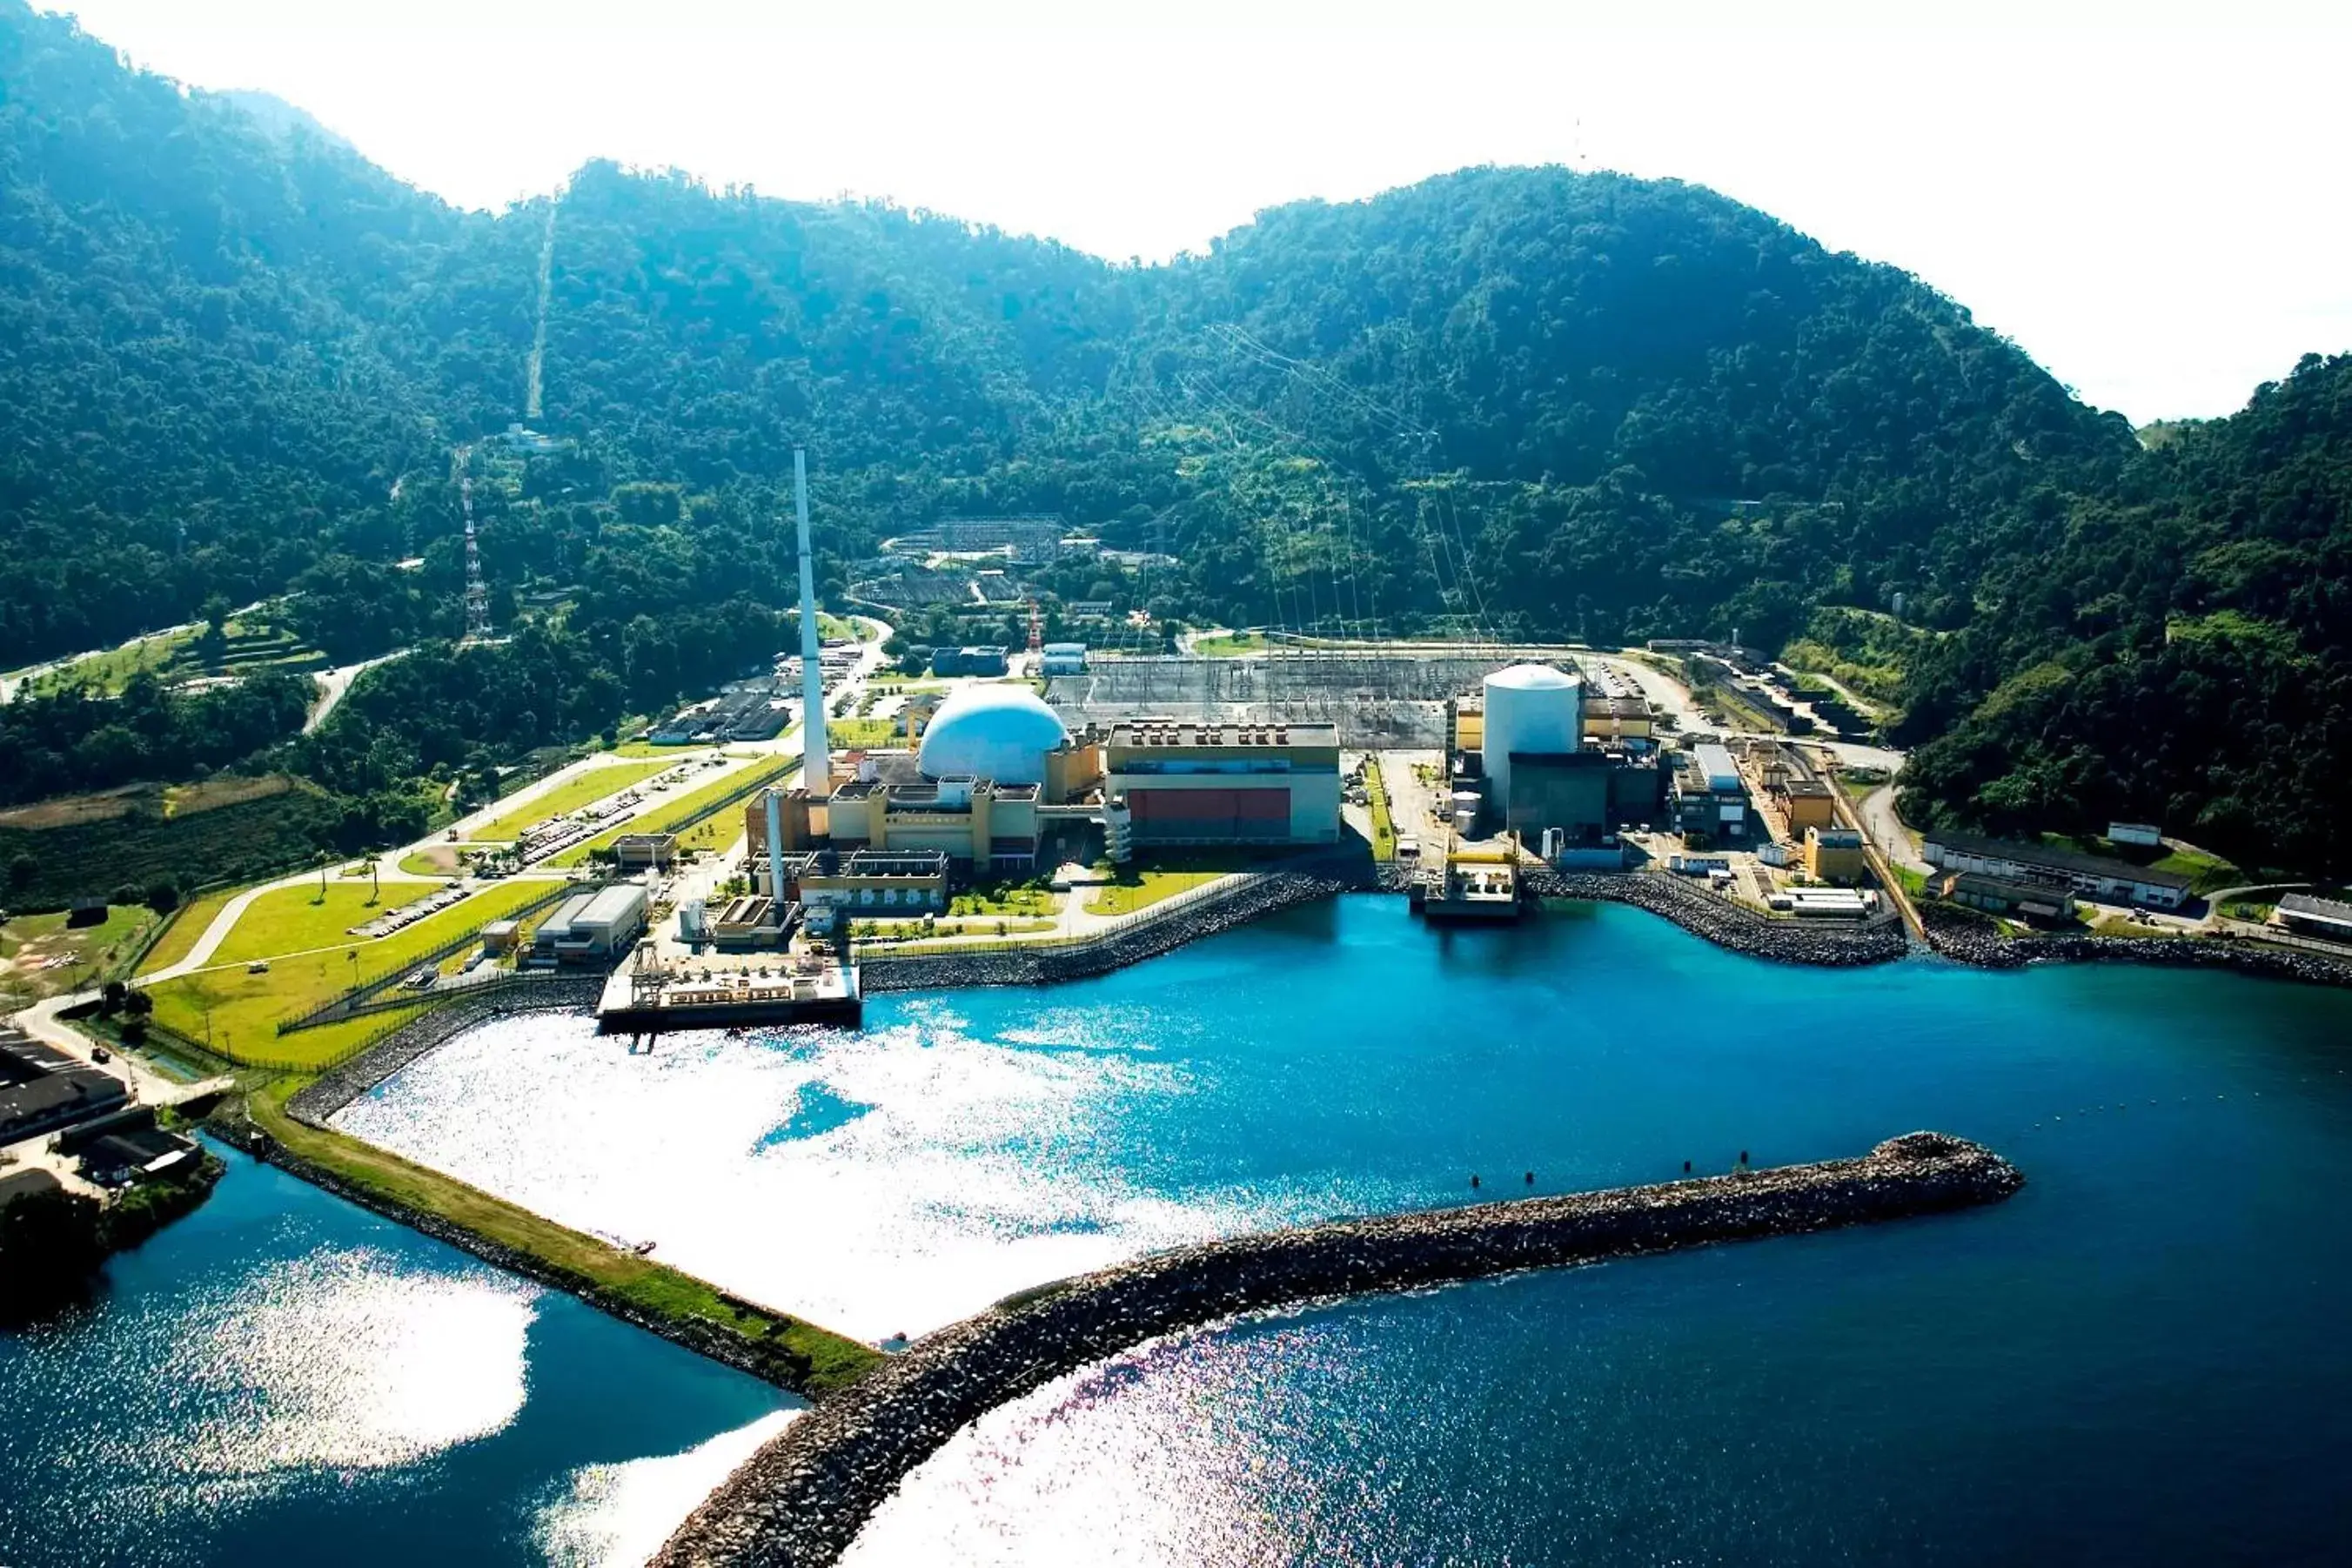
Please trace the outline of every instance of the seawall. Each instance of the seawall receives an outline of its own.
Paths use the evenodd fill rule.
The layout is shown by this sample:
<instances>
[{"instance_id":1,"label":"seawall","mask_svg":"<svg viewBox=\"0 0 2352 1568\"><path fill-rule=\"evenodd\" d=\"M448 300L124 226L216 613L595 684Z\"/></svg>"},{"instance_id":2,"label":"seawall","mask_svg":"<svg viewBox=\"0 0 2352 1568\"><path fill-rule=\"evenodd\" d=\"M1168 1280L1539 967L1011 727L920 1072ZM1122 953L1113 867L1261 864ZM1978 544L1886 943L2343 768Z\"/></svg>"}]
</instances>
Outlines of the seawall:
<instances>
[{"instance_id":1,"label":"seawall","mask_svg":"<svg viewBox=\"0 0 2352 1568\"><path fill-rule=\"evenodd\" d=\"M462 998L436 1005L346 1063L321 1075L288 1100L288 1113L308 1125L323 1128L337 1111L425 1054L470 1028L494 1018L536 1012L572 1012L593 1007L602 993L604 976L561 977L535 983L527 990L497 992L477 998Z\"/></svg>"},{"instance_id":2,"label":"seawall","mask_svg":"<svg viewBox=\"0 0 2352 1568\"><path fill-rule=\"evenodd\" d=\"M2084 934L2010 937L1979 929L1941 926L1931 920L1926 927L1926 948L1949 960L1985 968L2011 969L2046 963L2124 963L2168 967L2226 970L2260 978L2352 988L2352 963L2324 955L2231 939L2127 937Z\"/></svg>"},{"instance_id":3,"label":"seawall","mask_svg":"<svg viewBox=\"0 0 2352 1568\"><path fill-rule=\"evenodd\" d=\"M1884 1142L1861 1158L1669 1184L1345 1221L1185 1247L1028 1292L926 1338L801 1419L758 1452L690 1516L653 1561L663 1568L753 1563L813 1568L833 1563L901 1479L973 1419L1056 1378L1153 1337L1302 1301L1419 1288L1507 1273L1927 1215L2000 1202L2022 1186L2023 1177L1999 1155L1967 1141L1923 1131Z\"/></svg>"},{"instance_id":4,"label":"seawall","mask_svg":"<svg viewBox=\"0 0 2352 1568\"><path fill-rule=\"evenodd\" d=\"M1360 879L1320 868L1271 872L1230 895L1089 943L1027 952L998 950L968 954L946 953L894 959L880 953L860 958L861 982L866 994L985 985L1035 985L1097 976L1171 951L1202 938L1223 932L1280 910L1329 897L1363 884Z\"/></svg>"},{"instance_id":5,"label":"seawall","mask_svg":"<svg viewBox=\"0 0 2352 1568\"><path fill-rule=\"evenodd\" d=\"M1900 959L1910 951L1908 935L1899 922L1890 921L1873 926L1770 919L1738 907L1672 876L1651 872L1564 872L1540 866L1524 872L1522 887L1535 897L1624 903L1655 914L1715 944L1747 955L1780 962L1837 967L1873 964Z\"/></svg>"}]
</instances>

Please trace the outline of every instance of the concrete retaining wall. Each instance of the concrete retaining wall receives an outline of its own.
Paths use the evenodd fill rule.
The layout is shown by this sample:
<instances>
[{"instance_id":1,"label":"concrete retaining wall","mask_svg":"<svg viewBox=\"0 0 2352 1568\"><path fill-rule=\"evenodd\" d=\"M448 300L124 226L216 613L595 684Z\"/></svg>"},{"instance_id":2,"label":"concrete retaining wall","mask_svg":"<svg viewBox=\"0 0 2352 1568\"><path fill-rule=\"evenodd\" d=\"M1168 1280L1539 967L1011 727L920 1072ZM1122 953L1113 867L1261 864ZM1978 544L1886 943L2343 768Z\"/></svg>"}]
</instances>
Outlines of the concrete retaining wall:
<instances>
[{"instance_id":1,"label":"concrete retaining wall","mask_svg":"<svg viewBox=\"0 0 2352 1568\"><path fill-rule=\"evenodd\" d=\"M974 1418L1055 1378L1154 1337L1298 1301L1406 1289L1511 1272L1912 1216L2000 1202L2022 1185L2022 1175L1993 1152L1966 1142L1924 1131L1882 1143L1864 1158L1628 1189L1347 1221L1181 1248L1040 1289L928 1337L795 1423L739 1469L678 1530L654 1561L663 1568L752 1563L809 1568L834 1563L871 1514L910 1471Z\"/></svg>"}]
</instances>

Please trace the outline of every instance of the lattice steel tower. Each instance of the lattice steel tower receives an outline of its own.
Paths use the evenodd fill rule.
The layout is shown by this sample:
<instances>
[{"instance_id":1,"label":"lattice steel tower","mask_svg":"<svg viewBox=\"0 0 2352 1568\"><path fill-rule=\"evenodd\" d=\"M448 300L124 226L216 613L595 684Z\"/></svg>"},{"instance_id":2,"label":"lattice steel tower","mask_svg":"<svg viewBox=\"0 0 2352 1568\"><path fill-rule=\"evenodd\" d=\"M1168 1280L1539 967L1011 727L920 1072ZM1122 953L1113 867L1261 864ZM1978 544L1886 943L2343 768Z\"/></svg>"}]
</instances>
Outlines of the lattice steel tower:
<instances>
[{"instance_id":1,"label":"lattice steel tower","mask_svg":"<svg viewBox=\"0 0 2352 1568\"><path fill-rule=\"evenodd\" d=\"M470 475L461 475L459 488L464 526L466 641L488 639L491 634L487 587L482 576L471 498Z\"/></svg>"}]
</instances>

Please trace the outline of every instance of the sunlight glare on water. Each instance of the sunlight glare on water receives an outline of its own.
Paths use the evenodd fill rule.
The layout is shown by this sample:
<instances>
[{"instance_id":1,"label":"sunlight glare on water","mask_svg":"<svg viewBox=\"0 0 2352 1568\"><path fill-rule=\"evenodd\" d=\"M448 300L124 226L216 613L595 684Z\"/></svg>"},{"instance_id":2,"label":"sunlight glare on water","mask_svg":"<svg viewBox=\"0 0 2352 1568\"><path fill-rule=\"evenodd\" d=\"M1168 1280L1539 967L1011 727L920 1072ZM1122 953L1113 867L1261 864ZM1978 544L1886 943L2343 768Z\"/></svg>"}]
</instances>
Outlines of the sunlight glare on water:
<instances>
[{"instance_id":1,"label":"sunlight glare on water","mask_svg":"<svg viewBox=\"0 0 2352 1568\"><path fill-rule=\"evenodd\" d=\"M1139 1106L1178 1108L1196 1091L1195 1068L1160 1058L1159 1042L1199 1027L1183 1016L1041 1007L992 1037L979 1035L948 1001L919 1000L864 1034L806 1029L740 1038L701 1034L666 1037L652 1057L633 1056L578 1018L527 1017L488 1026L433 1053L339 1115L337 1126L578 1227L626 1242L654 1239L660 1259L776 1306L871 1340L935 1329L1017 1289L1166 1247L1328 1210L1332 1194L1310 1186L1235 1184L1160 1193L1125 1165L1119 1133ZM1365 1207L1383 1200L1368 1187L1350 1195Z\"/></svg>"},{"instance_id":2,"label":"sunlight glare on water","mask_svg":"<svg viewBox=\"0 0 2352 1568\"><path fill-rule=\"evenodd\" d=\"M539 1510L533 1539L551 1568L632 1568L646 1562L703 1499L768 1440L782 1432L800 1412L775 1411L738 1430L719 1434L683 1453L583 1467L570 1477L559 1495Z\"/></svg>"},{"instance_id":3,"label":"sunlight glare on water","mask_svg":"<svg viewBox=\"0 0 2352 1568\"><path fill-rule=\"evenodd\" d=\"M192 1468L235 1475L299 1465L357 1468L397 1466L504 1428L524 1405L527 1342L539 1289L509 1277L434 1279L389 1270L383 1259L362 1250L321 1252L245 1282L204 1320L182 1324L163 1373L166 1379L219 1397L225 1415L180 1449Z\"/></svg>"}]
</instances>

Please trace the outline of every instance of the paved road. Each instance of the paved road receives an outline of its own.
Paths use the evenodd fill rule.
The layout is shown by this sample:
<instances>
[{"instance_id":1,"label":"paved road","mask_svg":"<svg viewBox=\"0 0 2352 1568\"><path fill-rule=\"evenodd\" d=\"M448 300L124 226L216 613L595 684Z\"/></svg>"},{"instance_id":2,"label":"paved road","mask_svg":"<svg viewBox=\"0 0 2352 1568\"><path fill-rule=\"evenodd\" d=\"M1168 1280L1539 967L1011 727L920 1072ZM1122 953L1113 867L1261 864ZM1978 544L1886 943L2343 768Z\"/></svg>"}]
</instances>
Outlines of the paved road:
<instances>
[{"instance_id":1,"label":"paved road","mask_svg":"<svg viewBox=\"0 0 2352 1568\"><path fill-rule=\"evenodd\" d=\"M342 699L359 674L375 666L404 656L409 650L403 648L392 653L350 665L314 673L314 679L321 689L321 696L304 723L302 732L306 734L315 732Z\"/></svg>"},{"instance_id":2,"label":"paved road","mask_svg":"<svg viewBox=\"0 0 2352 1568\"><path fill-rule=\"evenodd\" d=\"M124 1082L134 1102L151 1105L168 1105L232 1088L234 1081L225 1077L185 1085L164 1077L123 1052L110 1052L110 1060L100 1065L92 1058L93 1042L59 1016L64 1010L100 999L97 991L50 997L16 1015L13 1021L27 1035Z\"/></svg>"},{"instance_id":3,"label":"paved road","mask_svg":"<svg viewBox=\"0 0 2352 1568\"><path fill-rule=\"evenodd\" d=\"M1924 875L1933 870L1914 847L1896 808L1895 785L1891 783L1874 791L1861 802L1860 816L1872 839L1892 863Z\"/></svg>"}]
</instances>

